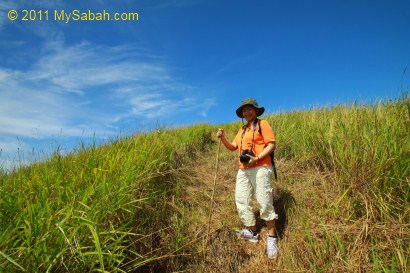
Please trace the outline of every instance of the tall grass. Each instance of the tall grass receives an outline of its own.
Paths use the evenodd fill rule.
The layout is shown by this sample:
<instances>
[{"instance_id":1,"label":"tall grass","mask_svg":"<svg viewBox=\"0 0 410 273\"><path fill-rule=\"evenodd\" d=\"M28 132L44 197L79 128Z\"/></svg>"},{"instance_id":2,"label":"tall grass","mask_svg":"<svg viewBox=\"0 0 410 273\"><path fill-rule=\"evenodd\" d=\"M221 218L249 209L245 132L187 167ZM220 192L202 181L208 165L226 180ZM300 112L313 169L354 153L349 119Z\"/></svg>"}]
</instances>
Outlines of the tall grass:
<instances>
[{"instance_id":1,"label":"tall grass","mask_svg":"<svg viewBox=\"0 0 410 273\"><path fill-rule=\"evenodd\" d=\"M410 102L406 94L396 101L379 102L373 105L353 105L277 114L265 117L273 128L277 138L276 158L278 163L279 179L276 183L277 193L275 204L285 221L281 221L279 246L281 252L277 264L267 264L264 251L259 261L232 237L231 229L239 224L232 199L235 172L237 165L235 154L224 151L220 174L219 191L213 226L220 219L221 227L216 230L207 260L203 260L201 236L207 227L209 197L205 188L214 164L214 153L201 154L202 166L197 166L197 152L211 150L217 127L224 127L232 140L241 124L236 122L217 126L201 125L171 130L159 129L154 132L116 139L105 145L79 146L64 157L57 151L47 162L39 162L9 173L0 171L0 268L5 272L171 272L186 269L190 272L216 271L237 272L257 272L275 269L292 272L407 272L410 266Z\"/></svg>"},{"instance_id":2,"label":"tall grass","mask_svg":"<svg viewBox=\"0 0 410 273\"><path fill-rule=\"evenodd\" d=\"M68 155L62 156L57 152L46 162L39 162L15 171L10 174L1 173L1 191L0 208L1 212L0 241L0 267L5 272L88 272L92 271L105 272L124 272L149 266L150 262L166 255L168 246L173 244L166 232L171 222L169 200L176 192L174 171L193 158L196 152L205 149L211 142L209 126L199 125L194 127L171 130L159 129L153 132L113 140L107 145L87 147L80 145Z\"/></svg>"},{"instance_id":3,"label":"tall grass","mask_svg":"<svg viewBox=\"0 0 410 273\"><path fill-rule=\"evenodd\" d=\"M315 220L317 215L297 215L310 221L302 220L305 231L305 240L310 258L304 257L301 262L315 272L325 271L333 263L338 264L341 258L347 272L353 268L366 269L367 259L373 262L372 272L405 272L409 269L410 249L410 136L410 105L408 95L404 95L396 101L379 102L373 105L363 105L339 106L328 109L324 108L300 112L286 113L267 117L278 133L278 156L284 159L296 161L299 169L304 170L313 169L327 176L331 175L338 182L320 186L330 193L335 191L330 187L338 187L339 197L326 206L325 199L318 197L312 197L318 208L322 207L323 213L316 213L324 218ZM353 230L330 232L326 229L327 221L342 226L351 225ZM351 262L359 259L352 254L359 256L365 266L361 267ZM360 256L362 251L369 253L368 256ZM315 232L320 237L313 238ZM350 254L346 255L346 249L350 250ZM337 257L336 261L330 257Z\"/></svg>"},{"instance_id":4,"label":"tall grass","mask_svg":"<svg viewBox=\"0 0 410 273\"><path fill-rule=\"evenodd\" d=\"M230 230L240 225L235 210L232 206L233 200L226 198L219 204L221 225L215 228L214 245L209 248L216 254L194 266L197 262L193 258L189 263L191 272L270 272L276 270L280 272L410 272L410 205L409 201L410 181L410 108L408 96L404 96L396 101L381 102L371 105L362 105L356 104L291 112L262 117L271 124L277 139L277 148L276 155L279 180L273 182L277 191L274 195L274 204L280 219L277 223L280 253L278 261L274 263L267 263L263 240L257 248L245 244L231 243L228 247L224 244L234 236ZM234 185L235 171L237 167L236 156L231 155L232 164L224 168L232 172L231 176L220 189L219 195L233 194L234 186L226 192L223 188L230 183ZM218 126L226 129L229 140L233 138L241 126L239 122ZM230 213L223 211L231 208ZM228 176L224 173L219 176Z\"/></svg>"},{"instance_id":5,"label":"tall grass","mask_svg":"<svg viewBox=\"0 0 410 273\"><path fill-rule=\"evenodd\" d=\"M372 216L382 220L386 217L393 217L397 219L404 215L408 208L410 190L409 186L410 168L410 109L408 97L406 95L398 101L380 102L374 105L359 106L355 103L349 107L340 106L329 109L313 109L309 111L288 113L271 116L269 120L279 133L279 156L287 158L296 158L306 166L327 170L335 171L340 179L340 187L343 192L347 190L362 197L366 197L375 206L380 206L379 211L372 211Z\"/></svg>"}]
</instances>

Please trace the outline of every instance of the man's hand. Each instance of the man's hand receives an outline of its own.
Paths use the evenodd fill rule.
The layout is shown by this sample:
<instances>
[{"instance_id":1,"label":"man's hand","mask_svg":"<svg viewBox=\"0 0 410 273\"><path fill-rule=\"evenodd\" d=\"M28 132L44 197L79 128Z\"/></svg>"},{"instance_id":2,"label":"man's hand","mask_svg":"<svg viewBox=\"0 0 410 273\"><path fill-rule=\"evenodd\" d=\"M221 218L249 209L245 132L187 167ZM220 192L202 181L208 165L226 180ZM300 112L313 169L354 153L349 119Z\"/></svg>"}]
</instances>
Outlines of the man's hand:
<instances>
[{"instance_id":1,"label":"man's hand","mask_svg":"<svg viewBox=\"0 0 410 273\"><path fill-rule=\"evenodd\" d=\"M225 137L225 133L224 129L219 128L217 132L217 136L218 138Z\"/></svg>"},{"instance_id":2,"label":"man's hand","mask_svg":"<svg viewBox=\"0 0 410 273\"><path fill-rule=\"evenodd\" d=\"M258 156L254 157L256 156L252 156L248 154L245 156L248 156L250 159L248 163L244 165L251 166L256 165L259 160L259 157Z\"/></svg>"}]
</instances>

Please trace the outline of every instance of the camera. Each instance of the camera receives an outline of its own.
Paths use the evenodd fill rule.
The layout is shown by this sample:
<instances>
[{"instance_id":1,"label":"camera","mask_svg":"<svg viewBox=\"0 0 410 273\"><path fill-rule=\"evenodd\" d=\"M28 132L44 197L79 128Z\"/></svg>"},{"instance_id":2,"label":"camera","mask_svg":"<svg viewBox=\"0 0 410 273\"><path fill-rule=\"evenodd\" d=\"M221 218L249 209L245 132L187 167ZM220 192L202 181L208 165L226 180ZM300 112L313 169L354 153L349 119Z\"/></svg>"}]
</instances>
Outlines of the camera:
<instances>
[{"instance_id":1,"label":"camera","mask_svg":"<svg viewBox=\"0 0 410 273\"><path fill-rule=\"evenodd\" d=\"M252 150L244 150L240 156L240 162L244 164L248 164L250 160L250 157L246 156L248 155L252 156L256 156L255 155Z\"/></svg>"}]
</instances>

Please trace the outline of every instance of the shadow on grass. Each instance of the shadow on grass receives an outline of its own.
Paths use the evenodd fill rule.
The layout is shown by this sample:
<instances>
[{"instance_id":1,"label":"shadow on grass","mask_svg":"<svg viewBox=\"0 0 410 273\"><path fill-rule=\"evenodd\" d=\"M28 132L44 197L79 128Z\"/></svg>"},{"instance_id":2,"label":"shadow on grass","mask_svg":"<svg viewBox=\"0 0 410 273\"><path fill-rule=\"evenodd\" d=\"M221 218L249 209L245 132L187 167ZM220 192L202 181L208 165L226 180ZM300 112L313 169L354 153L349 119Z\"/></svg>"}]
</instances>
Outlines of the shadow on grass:
<instances>
[{"instance_id":1,"label":"shadow on grass","mask_svg":"<svg viewBox=\"0 0 410 273\"><path fill-rule=\"evenodd\" d=\"M278 220L275 221L275 227L278 238L282 238L288 221L288 211L292 209L296 205L296 201L294 197L290 191L279 187L276 187L272 193L273 197L273 204L275 211L279 216ZM255 213L257 230L261 230L263 227L267 227L265 221L260 218L259 209Z\"/></svg>"}]
</instances>

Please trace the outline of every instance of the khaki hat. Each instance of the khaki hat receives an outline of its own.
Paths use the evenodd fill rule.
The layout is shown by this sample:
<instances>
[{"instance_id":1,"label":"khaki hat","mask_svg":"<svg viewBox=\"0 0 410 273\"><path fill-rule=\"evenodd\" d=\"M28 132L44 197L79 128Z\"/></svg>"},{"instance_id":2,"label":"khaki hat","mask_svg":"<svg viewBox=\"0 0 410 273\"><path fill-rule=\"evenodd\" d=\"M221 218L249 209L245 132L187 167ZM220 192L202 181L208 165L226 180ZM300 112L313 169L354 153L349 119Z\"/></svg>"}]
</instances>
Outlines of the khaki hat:
<instances>
[{"instance_id":1,"label":"khaki hat","mask_svg":"<svg viewBox=\"0 0 410 273\"><path fill-rule=\"evenodd\" d=\"M253 98L248 98L242 101L240 106L236 111L237 116L241 118L243 118L242 109L245 106L250 105L256 108L257 110L257 116L259 116L263 114L265 110L265 108L263 107L259 107L257 101Z\"/></svg>"}]
</instances>

